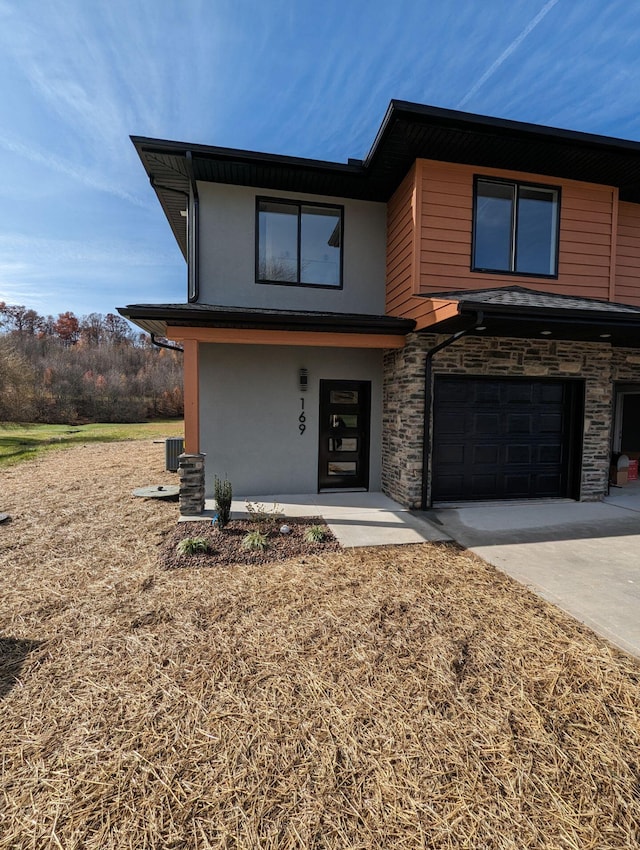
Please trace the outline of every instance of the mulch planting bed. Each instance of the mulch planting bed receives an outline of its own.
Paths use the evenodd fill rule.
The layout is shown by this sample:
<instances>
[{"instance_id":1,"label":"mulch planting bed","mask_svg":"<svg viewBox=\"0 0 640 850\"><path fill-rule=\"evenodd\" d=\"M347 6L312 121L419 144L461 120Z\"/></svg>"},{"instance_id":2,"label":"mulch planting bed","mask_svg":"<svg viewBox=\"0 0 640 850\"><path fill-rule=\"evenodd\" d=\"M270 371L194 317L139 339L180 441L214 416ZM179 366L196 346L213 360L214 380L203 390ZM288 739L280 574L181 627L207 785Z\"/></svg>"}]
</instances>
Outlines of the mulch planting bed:
<instances>
[{"instance_id":1,"label":"mulch planting bed","mask_svg":"<svg viewBox=\"0 0 640 850\"><path fill-rule=\"evenodd\" d=\"M241 519L232 519L224 529L220 529L207 522L181 522L168 536L160 550L159 565L162 569L195 568L241 564L252 565L269 563L340 550L339 544L320 516L300 518L283 518L272 528L265 530L268 540L267 549L242 549L242 540L248 533L258 530L259 526L253 521ZM209 553L178 554L177 545L185 538L204 538L209 544ZM324 540L317 542L307 542L304 538L305 532L313 526L321 526ZM285 524L290 528L290 533L284 534L278 529Z\"/></svg>"},{"instance_id":2,"label":"mulch planting bed","mask_svg":"<svg viewBox=\"0 0 640 850\"><path fill-rule=\"evenodd\" d=\"M315 520L287 521L295 531L263 553L232 552L255 560L202 569L161 569L158 564L184 535L211 536L218 551L235 536L200 524L177 524L177 504L132 497L132 488L176 482L164 469L164 449L149 442L78 447L0 471L0 496L11 519L0 526L0 850L459 850L620 850L640 847L640 663L475 556L449 543L333 550L335 541L316 548L300 542L297 532Z\"/></svg>"}]
</instances>

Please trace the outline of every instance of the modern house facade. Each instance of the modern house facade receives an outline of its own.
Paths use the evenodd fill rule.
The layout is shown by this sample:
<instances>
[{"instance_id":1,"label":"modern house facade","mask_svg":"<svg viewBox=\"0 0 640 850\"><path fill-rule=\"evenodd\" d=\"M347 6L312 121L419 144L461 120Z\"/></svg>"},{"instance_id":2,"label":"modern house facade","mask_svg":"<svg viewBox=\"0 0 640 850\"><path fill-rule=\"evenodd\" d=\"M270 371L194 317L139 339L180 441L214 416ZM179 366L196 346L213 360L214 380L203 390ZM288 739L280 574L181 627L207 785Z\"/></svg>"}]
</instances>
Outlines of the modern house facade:
<instances>
[{"instance_id":1,"label":"modern house facade","mask_svg":"<svg viewBox=\"0 0 640 850\"><path fill-rule=\"evenodd\" d=\"M606 493L612 452L640 450L640 146L632 142L392 101L367 158L342 164L135 137L134 143L188 264L188 299L182 304L130 305L119 312L151 333L178 341L184 346L186 452L206 456L207 493L211 494L214 475L229 477L237 493L253 495L348 489L382 490L407 507L429 507L432 503L488 499L570 498L595 501Z\"/></svg>"}]
</instances>

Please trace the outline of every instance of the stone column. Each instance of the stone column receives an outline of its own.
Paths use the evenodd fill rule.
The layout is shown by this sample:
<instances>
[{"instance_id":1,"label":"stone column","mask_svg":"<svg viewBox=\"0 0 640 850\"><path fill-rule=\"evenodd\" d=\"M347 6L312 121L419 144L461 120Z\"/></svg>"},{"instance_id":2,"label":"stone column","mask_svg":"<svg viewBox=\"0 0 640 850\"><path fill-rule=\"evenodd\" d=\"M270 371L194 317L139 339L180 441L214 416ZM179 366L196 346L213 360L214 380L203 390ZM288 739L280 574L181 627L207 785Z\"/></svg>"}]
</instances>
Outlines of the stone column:
<instances>
[{"instance_id":1,"label":"stone column","mask_svg":"<svg viewBox=\"0 0 640 850\"><path fill-rule=\"evenodd\" d=\"M180 514L184 516L195 516L200 514L204 511L205 497L205 455L200 453L194 454L183 453L178 457L179 493Z\"/></svg>"}]
</instances>

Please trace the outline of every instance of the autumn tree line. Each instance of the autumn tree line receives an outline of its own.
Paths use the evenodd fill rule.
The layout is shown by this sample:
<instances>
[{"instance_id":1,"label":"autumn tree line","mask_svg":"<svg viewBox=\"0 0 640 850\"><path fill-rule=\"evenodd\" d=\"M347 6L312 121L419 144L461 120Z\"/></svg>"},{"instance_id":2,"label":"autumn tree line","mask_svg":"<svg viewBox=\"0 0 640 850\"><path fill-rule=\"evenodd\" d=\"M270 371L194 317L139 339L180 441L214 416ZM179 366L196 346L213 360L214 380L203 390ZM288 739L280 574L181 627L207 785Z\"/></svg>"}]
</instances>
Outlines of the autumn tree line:
<instances>
[{"instance_id":1,"label":"autumn tree line","mask_svg":"<svg viewBox=\"0 0 640 850\"><path fill-rule=\"evenodd\" d=\"M182 351L156 347L147 334L135 332L119 315L92 313L79 318L69 311L54 316L41 316L34 310L21 305L9 305L0 301L0 421L53 423L134 422L157 417L179 417L183 416Z\"/></svg>"}]
</instances>

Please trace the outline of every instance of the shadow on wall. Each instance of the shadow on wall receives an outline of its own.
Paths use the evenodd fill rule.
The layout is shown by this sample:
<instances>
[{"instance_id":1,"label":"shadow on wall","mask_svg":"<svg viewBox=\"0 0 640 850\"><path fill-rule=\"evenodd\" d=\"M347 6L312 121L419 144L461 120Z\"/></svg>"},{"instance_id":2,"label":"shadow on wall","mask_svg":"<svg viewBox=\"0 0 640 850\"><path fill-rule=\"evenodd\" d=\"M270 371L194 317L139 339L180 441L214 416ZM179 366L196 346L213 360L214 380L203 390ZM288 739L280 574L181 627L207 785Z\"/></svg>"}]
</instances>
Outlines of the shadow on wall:
<instances>
[{"instance_id":1,"label":"shadow on wall","mask_svg":"<svg viewBox=\"0 0 640 850\"><path fill-rule=\"evenodd\" d=\"M0 700L8 695L18 680L23 665L29 653L40 647L44 641L36 641L20 639L9 637L0 637Z\"/></svg>"}]
</instances>

